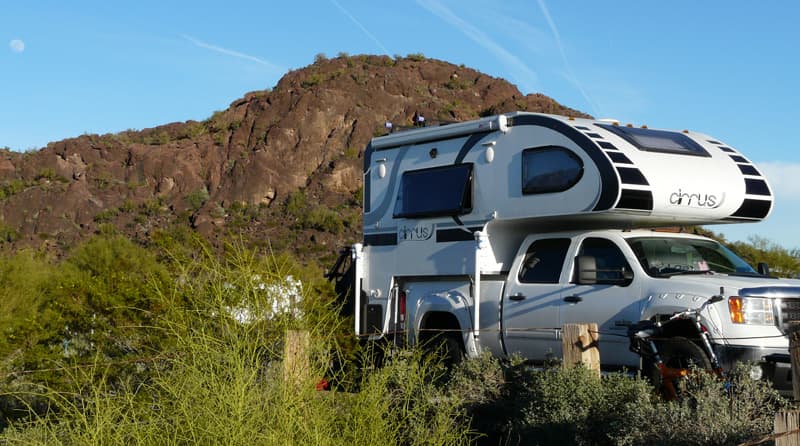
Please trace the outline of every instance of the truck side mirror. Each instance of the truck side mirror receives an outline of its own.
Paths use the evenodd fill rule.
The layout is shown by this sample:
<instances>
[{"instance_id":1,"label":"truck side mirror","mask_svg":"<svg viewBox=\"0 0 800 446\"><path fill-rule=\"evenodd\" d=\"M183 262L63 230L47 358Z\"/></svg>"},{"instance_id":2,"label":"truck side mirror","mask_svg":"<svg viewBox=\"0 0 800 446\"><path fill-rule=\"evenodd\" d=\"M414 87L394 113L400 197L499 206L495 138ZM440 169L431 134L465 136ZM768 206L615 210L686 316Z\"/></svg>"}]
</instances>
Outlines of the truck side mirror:
<instances>
[{"instance_id":1,"label":"truck side mirror","mask_svg":"<svg viewBox=\"0 0 800 446\"><path fill-rule=\"evenodd\" d=\"M765 262L759 262L757 266L757 269L758 273L764 276L770 276L770 269L767 263Z\"/></svg>"},{"instance_id":2,"label":"truck side mirror","mask_svg":"<svg viewBox=\"0 0 800 446\"><path fill-rule=\"evenodd\" d=\"M595 257L591 256L576 256L576 268L577 284L582 285L592 285L597 283L597 270Z\"/></svg>"}]
</instances>

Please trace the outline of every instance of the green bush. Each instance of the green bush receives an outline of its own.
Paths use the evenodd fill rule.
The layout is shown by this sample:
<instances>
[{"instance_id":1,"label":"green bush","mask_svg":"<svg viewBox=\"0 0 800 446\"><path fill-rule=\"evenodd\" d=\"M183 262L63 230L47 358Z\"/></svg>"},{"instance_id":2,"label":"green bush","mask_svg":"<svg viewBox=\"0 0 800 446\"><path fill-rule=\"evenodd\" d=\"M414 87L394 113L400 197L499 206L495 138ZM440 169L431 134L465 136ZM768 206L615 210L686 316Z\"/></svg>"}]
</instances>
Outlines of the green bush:
<instances>
[{"instance_id":1,"label":"green bush","mask_svg":"<svg viewBox=\"0 0 800 446\"><path fill-rule=\"evenodd\" d=\"M788 405L767 383L750 379L745 365L735 369L726 383L709 374L697 373L682 401L668 402L659 399L645 380L620 374L612 374L599 379L584 368L532 370L521 364L502 365L503 377L498 379L499 362L485 357L481 366L471 374L472 388L466 387L466 393L485 396L467 405L474 429L486 435L482 440L486 444L562 445L567 444L651 445L655 444L672 445L738 444L770 433L775 413ZM453 390L463 385L463 381L454 383Z\"/></svg>"},{"instance_id":2,"label":"green bush","mask_svg":"<svg viewBox=\"0 0 800 446\"><path fill-rule=\"evenodd\" d=\"M171 141L171 137L169 133L165 130L159 130L157 131L153 131L143 138L143 143L150 145L162 145L167 144Z\"/></svg>"},{"instance_id":3,"label":"green bush","mask_svg":"<svg viewBox=\"0 0 800 446\"><path fill-rule=\"evenodd\" d=\"M120 210L116 208L109 208L99 212L94 216L93 220L97 223L106 223L111 222L114 218L118 216Z\"/></svg>"},{"instance_id":4,"label":"green bush","mask_svg":"<svg viewBox=\"0 0 800 446\"><path fill-rule=\"evenodd\" d=\"M329 369L330 349L342 331L330 298L331 292L313 281L299 283L291 277L296 272L302 275L302 268L285 256L264 255L234 245L221 259L209 250L194 251L189 258L175 257L171 268L176 279L155 293L165 308L157 331L163 340L159 363L147 381L111 380L101 364L67 373L73 386L66 391L44 390L36 394L50 409L28 421L17 421L1 435L0 441L16 444L260 444L272 445L297 444L343 445L364 444L457 445L468 443L474 436L467 427L461 402L436 383L442 370L414 351L394 352L383 367L354 380L341 379L359 392L333 390L321 394L314 389L321 377L334 373ZM284 337L290 327L309 332L306 367L284 371ZM92 271L96 262L79 255L74 262Z\"/></svg>"},{"instance_id":5,"label":"green bush","mask_svg":"<svg viewBox=\"0 0 800 446\"><path fill-rule=\"evenodd\" d=\"M0 415L7 428L0 436L0 444L308 444L333 445L374 444L433 445L598 444L637 445L664 444L737 444L770 433L775 412L789 405L763 382L750 380L746 364L732 371L724 382L705 372L692 375L679 402L658 400L647 381L619 373L598 378L583 368L534 370L517 360L502 362L486 354L448 370L418 350L358 348L351 332L352 320L340 318L332 289L316 268L302 265L289 256L245 248L239 241L216 251L187 230L154 232L150 251L114 234L95 237L59 261L26 251L0 258L0 372ZM286 369L285 341L290 329L308 333L306 353L300 360L301 367ZM334 385L328 393L314 390L323 376ZM295 211L305 210L305 195L296 196ZM377 368L372 356L383 358Z\"/></svg>"},{"instance_id":6,"label":"green bush","mask_svg":"<svg viewBox=\"0 0 800 446\"><path fill-rule=\"evenodd\" d=\"M0 324L3 335L0 370L5 378L0 383L0 426L33 412L44 413L49 410L42 396L30 391L41 386L60 392L75 387L74 375L66 372L90 363L115 363L115 367L106 372L107 382L117 385L126 380L140 381L146 377L149 368L140 361L163 348L161 335L153 331L141 331L140 327L154 325L161 308L153 297L156 290L164 288L168 282L166 271L150 253L118 235L97 236L80 246L64 261L54 264L44 258L25 253L2 259L0 279L5 304Z\"/></svg>"},{"instance_id":7,"label":"green bush","mask_svg":"<svg viewBox=\"0 0 800 446\"><path fill-rule=\"evenodd\" d=\"M208 129L204 123L194 121L190 121L185 123L178 136L178 139L194 139L199 137L206 133Z\"/></svg>"},{"instance_id":8,"label":"green bush","mask_svg":"<svg viewBox=\"0 0 800 446\"><path fill-rule=\"evenodd\" d=\"M20 179L15 179L11 180L5 181L0 184L0 200L10 197L19 193L23 191L27 187L31 186L36 183L30 183Z\"/></svg>"},{"instance_id":9,"label":"green bush","mask_svg":"<svg viewBox=\"0 0 800 446\"><path fill-rule=\"evenodd\" d=\"M193 212L197 212L210 197L210 195L206 187L204 185L203 187L187 195L185 199L189 207Z\"/></svg>"}]
</instances>

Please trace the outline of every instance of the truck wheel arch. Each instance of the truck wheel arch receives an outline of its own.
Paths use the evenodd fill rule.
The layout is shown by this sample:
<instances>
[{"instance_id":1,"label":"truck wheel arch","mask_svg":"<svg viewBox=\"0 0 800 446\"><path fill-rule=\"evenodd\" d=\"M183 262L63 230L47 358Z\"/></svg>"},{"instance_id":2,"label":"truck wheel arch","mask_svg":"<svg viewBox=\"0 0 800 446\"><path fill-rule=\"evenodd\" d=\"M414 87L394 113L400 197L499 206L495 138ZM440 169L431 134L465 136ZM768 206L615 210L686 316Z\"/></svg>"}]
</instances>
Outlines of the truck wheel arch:
<instances>
[{"instance_id":1,"label":"truck wheel arch","mask_svg":"<svg viewBox=\"0 0 800 446\"><path fill-rule=\"evenodd\" d=\"M431 311L424 314L419 326L419 338L422 340L430 337L437 332L441 332L454 333L460 336L463 334L457 317L452 313L444 311Z\"/></svg>"},{"instance_id":2,"label":"truck wheel arch","mask_svg":"<svg viewBox=\"0 0 800 446\"><path fill-rule=\"evenodd\" d=\"M431 348L440 350L444 350L444 360L446 364L451 365L460 362L466 354L466 350L464 342L464 334L457 318L453 313L442 311L430 311L424 315L420 324L420 329L418 337L418 344L424 348Z\"/></svg>"}]
</instances>

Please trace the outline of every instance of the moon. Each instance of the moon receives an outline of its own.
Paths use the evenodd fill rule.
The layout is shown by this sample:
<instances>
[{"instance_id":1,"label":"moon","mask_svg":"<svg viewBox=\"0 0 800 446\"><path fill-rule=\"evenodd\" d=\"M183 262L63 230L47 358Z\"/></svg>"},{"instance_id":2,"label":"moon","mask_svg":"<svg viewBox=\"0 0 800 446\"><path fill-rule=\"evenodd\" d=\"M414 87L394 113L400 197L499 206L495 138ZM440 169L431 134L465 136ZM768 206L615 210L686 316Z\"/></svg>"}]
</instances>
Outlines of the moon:
<instances>
[{"instance_id":1,"label":"moon","mask_svg":"<svg viewBox=\"0 0 800 446\"><path fill-rule=\"evenodd\" d=\"M25 45L24 41L17 39L15 39L10 41L9 46L12 51L16 53L22 53L25 49Z\"/></svg>"}]
</instances>

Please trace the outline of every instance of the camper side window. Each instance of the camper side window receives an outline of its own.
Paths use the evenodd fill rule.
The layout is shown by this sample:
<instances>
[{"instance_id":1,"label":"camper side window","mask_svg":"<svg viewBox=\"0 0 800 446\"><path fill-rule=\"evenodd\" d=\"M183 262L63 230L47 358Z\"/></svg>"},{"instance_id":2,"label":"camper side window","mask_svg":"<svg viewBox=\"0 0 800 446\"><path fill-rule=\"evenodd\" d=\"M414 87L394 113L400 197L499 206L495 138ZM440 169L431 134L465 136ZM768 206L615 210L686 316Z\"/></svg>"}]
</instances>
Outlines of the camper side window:
<instances>
[{"instance_id":1,"label":"camper side window","mask_svg":"<svg viewBox=\"0 0 800 446\"><path fill-rule=\"evenodd\" d=\"M539 194L565 191L573 186L581 179L584 169L582 160L574 153L563 147L549 146L524 150L522 154L522 194Z\"/></svg>"},{"instance_id":2,"label":"camper side window","mask_svg":"<svg viewBox=\"0 0 800 446\"><path fill-rule=\"evenodd\" d=\"M403 172L394 212L394 217L412 218L463 215L472 211L472 179L473 165L469 163Z\"/></svg>"},{"instance_id":3,"label":"camper side window","mask_svg":"<svg viewBox=\"0 0 800 446\"><path fill-rule=\"evenodd\" d=\"M518 278L521 283L558 283L564 262L571 240L567 238L563 239L544 239L533 242L528 249L520 269Z\"/></svg>"}]
</instances>

